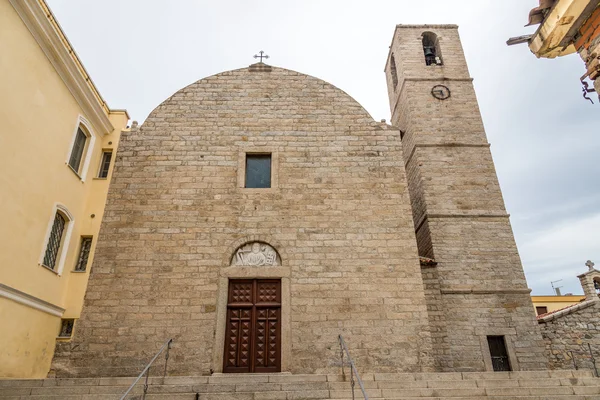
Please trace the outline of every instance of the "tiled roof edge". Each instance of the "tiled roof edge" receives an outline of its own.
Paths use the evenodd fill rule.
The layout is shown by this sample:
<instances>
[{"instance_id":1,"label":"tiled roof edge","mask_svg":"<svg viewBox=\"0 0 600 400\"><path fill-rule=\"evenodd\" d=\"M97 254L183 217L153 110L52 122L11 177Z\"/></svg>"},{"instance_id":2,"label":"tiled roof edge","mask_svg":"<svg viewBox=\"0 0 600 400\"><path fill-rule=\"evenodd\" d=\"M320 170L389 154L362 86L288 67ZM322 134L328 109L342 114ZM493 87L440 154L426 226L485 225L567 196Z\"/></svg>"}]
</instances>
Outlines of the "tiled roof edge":
<instances>
[{"instance_id":1,"label":"tiled roof edge","mask_svg":"<svg viewBox=\"0 0 600 400\"><path fill-rule=\"evenodd\" d=\"M586 300L586 301L569 306L562 309L551 312L537 316L538 323L547 322L586 308L596 303L598 300Z\"/></svg>"}]
</instances>

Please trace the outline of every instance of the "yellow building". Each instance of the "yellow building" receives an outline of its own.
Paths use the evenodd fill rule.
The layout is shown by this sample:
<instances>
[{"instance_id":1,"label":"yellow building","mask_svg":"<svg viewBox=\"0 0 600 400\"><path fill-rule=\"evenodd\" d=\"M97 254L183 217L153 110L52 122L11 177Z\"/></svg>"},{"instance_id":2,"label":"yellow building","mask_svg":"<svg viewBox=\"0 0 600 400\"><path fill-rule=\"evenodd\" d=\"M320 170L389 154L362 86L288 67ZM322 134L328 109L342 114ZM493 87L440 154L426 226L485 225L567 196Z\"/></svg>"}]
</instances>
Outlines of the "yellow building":
<instances>
[{"instance_id":1,"label":"yellow building","mask_svg":"<svg viewBox=\"0 0 600 400\"><path fill-rule=\"evenodd\" d=\"M67 340L77 326L103 212L116 149L122 129L126 128L129 117L125 110L112 110L106 105L52 14L43 0L0 0L0 147L2 151L2 172L0 183L0 377L41 378L47 375L57 340Z\"/></svg>"},{"instance_id":2,"label":"yellow building","mask_svg":"<svg viewBox=\"0 0 600 400\"><path fill-rule=\"evenodd\" d=\"M581 302L586 300L586 295L549 295L537 296L533 295L535 296L531 296L534 307L536 311L536 315L540 315L557 311Z\"/></svg>"}]
</instances>

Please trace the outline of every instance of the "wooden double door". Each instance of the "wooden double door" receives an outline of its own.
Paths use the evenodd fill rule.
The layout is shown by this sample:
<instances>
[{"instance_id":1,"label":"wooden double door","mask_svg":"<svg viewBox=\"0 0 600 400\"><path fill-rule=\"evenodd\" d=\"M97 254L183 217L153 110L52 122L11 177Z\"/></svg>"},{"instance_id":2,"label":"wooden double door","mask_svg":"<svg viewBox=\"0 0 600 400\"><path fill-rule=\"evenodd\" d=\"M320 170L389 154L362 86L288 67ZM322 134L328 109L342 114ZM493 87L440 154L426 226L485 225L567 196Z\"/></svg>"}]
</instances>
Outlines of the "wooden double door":
<instances>
[{"instance_id":1,"label":"wooden double door","mask_svg":"<svg viewBox=\"0 0 600 400\"><path fill-rule=\"evenodd\" d=\"M225 345L224 354L224 365L223 372L228 373L248 373L255 372L260 373L281 372L281 281L272 279L229 280Z\"/></svg>"}]
</instances>

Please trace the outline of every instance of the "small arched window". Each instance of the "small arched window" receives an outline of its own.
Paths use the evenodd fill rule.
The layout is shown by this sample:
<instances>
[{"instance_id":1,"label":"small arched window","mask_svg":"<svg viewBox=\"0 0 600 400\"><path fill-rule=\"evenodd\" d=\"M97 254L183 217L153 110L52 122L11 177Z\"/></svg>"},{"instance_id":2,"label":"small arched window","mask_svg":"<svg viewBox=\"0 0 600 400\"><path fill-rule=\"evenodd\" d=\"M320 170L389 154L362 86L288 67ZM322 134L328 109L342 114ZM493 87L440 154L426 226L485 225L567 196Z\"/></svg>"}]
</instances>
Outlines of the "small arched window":
<instances>
[{"instance_id":1,"label":"small arched window","mask_svg":"<svg viewBox=\"0 0 600 400\"><path fill-rule=\"evenodd\" d=\"M60 275L63 268L73 225L74 219L68 209L62 205L56 204L53 210L52 217L48 227L43 253L40 262L40 264Z\"/></svg>"},{"instance_id":2,"label":"small arched window","mask_svg":"<svg viewBox=\"0 0 600 400\"><path fill-rule=\"evenodd\" d=\"M69 152L67 159L67 163L71 170L77 174L83 182L84 180L88 169L92 154L95 137L87 120L81 116L79 116Z\"/></svg>"},{"instance_id":3,"label":"small arched window","mask_svg":"<svg viewBox=\"0 0 600 400\"><path fill-rule=\"evenodd\" d=\"M393 53L391 54L390 63L390 71L392 79L393 85L394 90L396 90L398 84L398 80L396 66L395 58Z\"/></svg>"},{"instance_id":4,"label":"small arched window","mask_svg":"<svg viewBox=\"0 0 600 400\"><path fill-rule=\"evenodd\" d=\"M600 278L594 278L593 283L594 281L594 288L596 292L597 295L600 295Z\"/></svg>"},{"instance_id":5,"label":"small arched window","mask_svg":"<svg viewBox=\"0 0 600 400\"><path fill-rule=\"evenodd\" d=\"M427 66L436 65L443 65L443 61L439 44L439 39L435 33L429 32L425 32L422 36L422 41L424 54L425 58L425 62Z\"/></svg>"}]
</instances>

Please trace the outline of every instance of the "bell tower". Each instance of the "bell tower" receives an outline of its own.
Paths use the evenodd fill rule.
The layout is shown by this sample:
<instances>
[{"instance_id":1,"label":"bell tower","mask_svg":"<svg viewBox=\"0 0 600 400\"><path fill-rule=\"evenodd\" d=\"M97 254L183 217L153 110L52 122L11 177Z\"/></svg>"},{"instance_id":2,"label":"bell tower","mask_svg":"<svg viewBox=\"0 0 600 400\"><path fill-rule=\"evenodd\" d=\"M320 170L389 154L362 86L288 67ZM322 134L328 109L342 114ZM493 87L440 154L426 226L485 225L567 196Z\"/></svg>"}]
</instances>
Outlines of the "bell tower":
<instances>
[{"instance_id":1,"label":"bell tower","mask_svg":"<svg viewBox=\"0 0 600 400\"><path fill-rule=\"evenodd\" d=\"M511 370L533 370L545 367L543 342L536 321L526 281L503 200L474 90L456 25L397 25L385 68L393 124L400 129L417 241L420 256L435 259L436 263L427 263L422 270L428 301L428 308L437 368L442 371L480 371L497 369L490 357L490 343L503 336Z\"/></svg>"}]
</instances>

